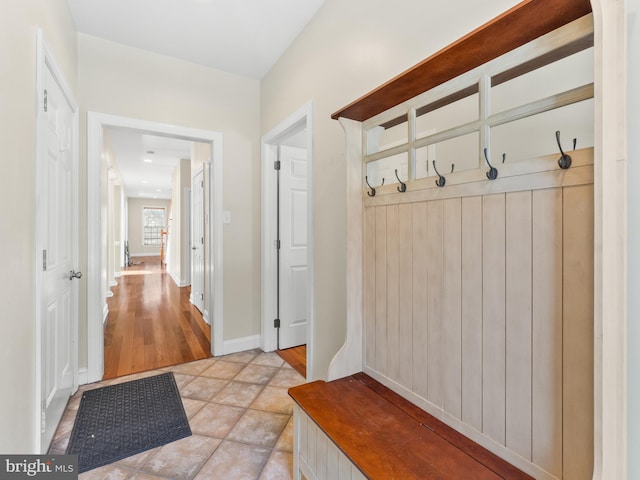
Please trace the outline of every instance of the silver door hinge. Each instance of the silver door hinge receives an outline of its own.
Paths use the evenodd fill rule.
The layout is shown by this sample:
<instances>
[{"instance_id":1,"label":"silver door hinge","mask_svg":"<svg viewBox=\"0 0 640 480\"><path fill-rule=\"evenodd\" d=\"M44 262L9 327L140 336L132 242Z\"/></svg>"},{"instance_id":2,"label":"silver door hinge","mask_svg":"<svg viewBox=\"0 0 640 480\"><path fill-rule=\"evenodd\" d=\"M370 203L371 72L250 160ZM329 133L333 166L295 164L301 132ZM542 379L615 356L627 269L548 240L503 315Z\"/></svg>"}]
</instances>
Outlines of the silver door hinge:
<instances>
[{"instance_id":1,"label":"silver door hinge","mask_svg":"<svg viewBox=\"0 0 640 480\"><path fill-rule=\"evenodd\" d=\"M204 239L205 238L201 237L201 244L204 244Z\"/></svg>"},{"instance_id":2,"label":"silver door hinge","mask_svg":"<svg viewBox=\"0 0 640 480\"><path fill-rule=\"evenodd\" d=\"M199 294L201 295L201 300L204 300L204 294L203 293Z\"/></svg>"},{"instance_id":3,"label":"silver door hinge","mask_svg":"<svg viewBox=\"0 0 640 480\"><path fill-rule=\"evenodd\" d=\"M46 271L47 269L47 249L43 250L43 271Z\"/></svg>"},{"instance_id":4,"label":"silver door hinge","mask_svg":"<svg viewBox=\"0 0 640 480\"><path fill-rule=\"evenodd\" d=\"M281 322L279 318L275 318L277 319L274 319L274 328L280 328L281 324Z\"/></svg>"},{"instance_id":5,"label":"silver door hinge","mask_svg":"<svg viewBox=\"0 0 640 480\"><path fill-rule=\"evenodd\" d=\"M275 243L275 247L278 251L281 247L281 242L280 240L276 240Z\"/></svg>"},{"instance_id":6,"label":"silver door hinge","mask_svg":"<svg viewBox=\"0 0 640 480\"><path fill-rule=\"evenodd\" d=\"M274 169L278 171L281 169L281 164L280 160L276 160L275 162L274 160Z\"/></svg>"},{"instance_id":7,"label":"silver door hinge","mask_svg":"<svg viewBox=\"0 0 640 480\"><path fill-rule=\"evenodd\" d=\"M43 102L44 112L47 112L48 110L48 92L45 88L44 93L44 100Z\"/></svg>"}]
</instances>

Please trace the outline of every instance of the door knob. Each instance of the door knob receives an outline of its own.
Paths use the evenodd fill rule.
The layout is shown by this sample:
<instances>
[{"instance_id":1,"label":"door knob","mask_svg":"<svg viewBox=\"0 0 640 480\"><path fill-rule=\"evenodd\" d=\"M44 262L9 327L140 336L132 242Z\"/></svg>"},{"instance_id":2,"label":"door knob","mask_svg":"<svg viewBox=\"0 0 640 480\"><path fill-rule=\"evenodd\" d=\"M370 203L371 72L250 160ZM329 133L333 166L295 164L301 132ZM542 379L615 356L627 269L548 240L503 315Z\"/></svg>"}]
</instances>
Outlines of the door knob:
<instances>
[{"instance_id":1,"label":"door knob","mask_svg":"<svg viewBox=\"0 0 640 480\"><path fill-rule=\"evenodd\" d=\"M72 269L69 273L69 280L73 280L75 278L79 279L83 276L82 272L77 272L73 270Z\"/></svg>"}]
</instances>

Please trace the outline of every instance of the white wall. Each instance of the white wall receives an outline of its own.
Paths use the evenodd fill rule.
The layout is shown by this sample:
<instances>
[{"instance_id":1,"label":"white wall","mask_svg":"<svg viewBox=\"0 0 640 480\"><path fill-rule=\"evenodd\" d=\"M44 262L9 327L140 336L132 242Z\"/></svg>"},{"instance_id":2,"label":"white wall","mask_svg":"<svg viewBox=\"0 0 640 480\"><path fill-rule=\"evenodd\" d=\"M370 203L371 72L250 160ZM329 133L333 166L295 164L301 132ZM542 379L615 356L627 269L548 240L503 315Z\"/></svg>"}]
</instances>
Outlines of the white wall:
<instances>
[{"instance_id":1,"label":"white wall","mask_svg":"<svg viewBox=\"0 0 640 480\"><path fill-rule=\"evenodd\" d=\"M85 136L86 126L85 117L87 110L214 131L222 132L224 149L224 209L232 212L233 224L225 225L224 240L224 340L260 334L260 272L259 249L260 234L259 137L259 82L254 80L80 34L78 38L79 80L79 100L81 111L81 139ZM81 164L86 165L85 148L81 148ZM81 204L86 197L86 191L81 191ZM81 342L87 337L81 333Z\"/></svg>"},{"instance_id":2,"label":"white wall","mask_svg":"<svg viewBox=\"0 0 640 480\"><path fill-rule=\"evenodd\" d=\"M314 227L315 232L314 323L315 355L313 370L317 378L325 378L329 363L344 341L346 318L346 239L345 138L338 122L330 119L331 114L489 20L516 4L518 0L497 0L490 2L479 2L472 0L454 0L435 4L418 0L401 0L394 2L383 0L327 0L306 28L261 82L261 128L263 135L311 99L314 103Z\"/></svg>"},{"instance_id":3,"label":"white wall","mask_svg":"<svg viewBox=\"0 0 640 480\"><path fill-rule=\"evenodd\" d=\"M0 233L3 247L0 251L0 303L3 309L0 324L0 376L5 393L0 398L0 453L34 453L36 442L35 410L37 401L34 388L35 330L34 288L35 284L35 219L36 99L35 85L36 65L36 28L41 27L50 46L72 91L76 92L76 37L66 0L23 0L14 2L3 2L0 20L0 135L3 157L2 175L0 181Z\"/></svg>"}]
</instances>

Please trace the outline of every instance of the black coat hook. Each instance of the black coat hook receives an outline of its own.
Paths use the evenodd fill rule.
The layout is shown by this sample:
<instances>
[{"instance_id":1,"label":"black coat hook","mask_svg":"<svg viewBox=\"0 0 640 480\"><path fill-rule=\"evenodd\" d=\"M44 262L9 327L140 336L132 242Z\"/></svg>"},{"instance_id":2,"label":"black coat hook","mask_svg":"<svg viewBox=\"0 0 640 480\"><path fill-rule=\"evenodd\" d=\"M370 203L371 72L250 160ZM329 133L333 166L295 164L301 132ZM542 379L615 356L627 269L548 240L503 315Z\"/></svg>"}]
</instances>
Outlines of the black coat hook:
<instances>
[{"instance_id":1,"label":"black coat hook","mask_svg":"<svg viewBox=\"0 0 640 480\"><path fill-rule=\"evenodd\" d=\"M561 158L558 161L558 165L563 169L567 169L571 167L572 161L572 157L567 154L563 151L561 144L560 137L560 130L555 132L557 144L561 154ZM573 149L575 150L577 142L577 138L573 138Z\"/></svg>"},{"instance_id":2,"label":"black coat hook","mask_svg":"<svg viewBox=\"0 0 640 480\"><path fill-rule=\"evenodd\" d=\"M432 162L435 173L438 175L438 179L434 183L439 187L444 187L446 183L446 178L439 173L436 167L436 164L434 159ZM452 164L451 169L451 173L453 173L456 164Z\"/></svg>"},{"instance_id":3,"label":"black coat hook","mask_svg":"<svg viewBox=\"0 0 640 480\"><path fill-rule=\"evenodd\" d=\"M406 183L402 182L399 177L398 175L398 171L399 170L395 169L395 175L400 185L401 186L397 187L397 191L402 193L406 192Z\"/></svg>"},{"instance_id":4,"label":"black coat hook","mask_svg":"<svg viewBox=\"0 0 640 480\"><path fill-rule=\"evenodd\" d=\"M486 174L487 178L491 180L494 180L498 178L498 169L491 165L491 164L488 158L488 149L484 147L484 157L487 164L490 168L490 169ZM503 153L502 162L503 163L505 162L506 158L506 153Z\"/></svg>"},{"instance_id":5,"label":"black coat hook","mask_svg":"<svg viewBox=\"0 0 640 480\"><path fill-rule=\"evenodd\" d=\"M368 180L368 176L365 176L365 180L367 184L370 189L370 191L367 191L368 196L373 197L376 195L376 189L369 184ZM382 182L380 186L384 185L384 182L385 180L383 176Z\"/></svg>"}]
</instances>

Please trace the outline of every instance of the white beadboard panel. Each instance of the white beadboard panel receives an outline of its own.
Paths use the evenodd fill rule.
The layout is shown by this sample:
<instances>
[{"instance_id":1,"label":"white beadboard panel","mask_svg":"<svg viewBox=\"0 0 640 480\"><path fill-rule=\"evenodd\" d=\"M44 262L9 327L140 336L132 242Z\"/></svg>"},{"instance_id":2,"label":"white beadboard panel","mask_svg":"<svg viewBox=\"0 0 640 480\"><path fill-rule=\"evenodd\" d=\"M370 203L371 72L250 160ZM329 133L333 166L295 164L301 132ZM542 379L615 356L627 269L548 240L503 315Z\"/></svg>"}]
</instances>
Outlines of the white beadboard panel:
<instances>
[{"instance_id":1,"label":"white beadboard panel","mask_svg":"<svg viewBox=\"0 0 640 480\"><path fill-rule=\"evenodd\" d=\"M399 205L398 217L399 233L399 267L400 271L399 280L399 360L400 366L398 378L400 383L412 389L413 371L413 351L412 347L413 329L413 286L412 282L413 274L413 240L412 217L412 206L408 204Z\"/></svg>"},{"instance_id":2,"label":"white beadboard panel","mask_svg":"<svg viewBox=\"0 0 640 480\"><path fill-rule=\"evenodd\" d=\"M428 400L435 405L442 408L443 390L443 366L442 321L443 275L443 202L439 200L427 203L427 231L428 231L426 248L427 262L427 307L428 311L427 332L427 338L428 350L427 354Z\"/></svg>"},{"instance_id":3,"label":"white beadboard panel","mask_svg":"<svg viewBox=\"0 0 640 480\"><path fill-rule=\"evenodd\" d=\"M593 186L580 186L563 189L563 323L564 339L563 364L563 480L576 480L590 477L593 470L593 463L591 453L593 449L593 422L584 420L593 417L594 326L593 297L593 235L594 227Z\"/></svg>"},{"instance_id":4,"label":"white beadboard panel","mask_svg":"<svg viewBox=\"0 0 640 480\"><path fill-rule=\"evenodd\" d=\"M443 270L443 313L442 317L443 329L443 407L450 414L457 418L462 418L462 305L462 277L461 199L447 199L443 203L443 257L444 261Z\"/></svg>"},{"instance_id":5,"label":"white beadboard panel","mask_svg":"<svg viewBox=\"0 0 640 480\"><path fill-rule=\"evenodd\" d=\"M483 198L483 331L482 339L483 345L483 432L499 444L505 445L505 396L506 392L505 335L505 220L505 194L488 195Z\"/></svg>"},{"instance_id":6,"label":"white beadboard panel","mask_svg":"<svg viewBox=\"0 0 640 480\"><path fill-rule=\"evenodd\" d=\"M364 318L368 320L375 319L376 315L376 241L376 207L364 209L364 226L363 261L363 280ZM364 321L364 364L371 368L376 368L375 355L376 335L375 322L369 321Z\"/></svg>"},{"instance_id":7,"label":"white beadboard panel","mask_svg":"<svg viewBox=\"0 0 640 480\"><path fill-rule=\"evenodd\" d=\"M532 241L532 191L506 193L506 257L505 264L506 304L505 309L506 317L506 447L531 461L532 397Z\"/></svg>"},{"instance_id":8,"label":"white beadboard panel","mask_svg":"<svg viewBox=\"0 0 640 480\"><path fill-rule=\"evenodd\" d=\"M462 250L461 280L462 310L462 349L461 353L462 373L462 420L477 430L482 432L482 375L483 343L479 341L482 337L482 269L483 265L482 250L482 196L462 198L461 226L462 232L461 246Z\"/></svg>"},{"instance_id":9,"label":"white beadboard panel","mask_svg":"<svg viewBox=\"0 0 640 480\"><path fill-rule=\"evenodd\" d=\"M582 477L592 466L593 428L587 412L593 410L591 368L593 361L593 191L591 166L587 164L565 171L546 171L509 178L509 182L485 181L486 185L456 185L457 198L445 189L414 191L411 202L403 195L388 194L381 204L365 198L364 229L365 371L426 410L538 478L567 480Z\"/></svg>"},{"instance_id":10,"label":"white beadboard panel","mask_svg":"<svg viewBox=\"0 0 640 480\"><path fill-rule=\"evenodd\" d=\"M563 262L562 245L562 188L533 191L532 244L532 255L535 260L532 264L532 295L535 300L532 304L532 433L532 462L559 479L562 475L562 384L562 345L563 341L562 320L562 269L557 267Z\"/></svg>"},{"instance_id":11,"label":"white beadboard panel","mask_svg":"<svg viewBox=\"0 0 640 480\"><path fill-rule=\"evenodd\" d=\"M376 285L376 294L375 298L369 300L375 302L376 307L375 324L376 332L375 339L376 343L375 348L375 364L378 371L386 375L387 371L386 347L387 329L387 218L387 207L376 207L375 249L376 259L376 271L375 275Z\"/></svg>"},{"instance_id":12,"label":"white beadboard panel","mask_svg":"<svg viewBox=\"0 0 640 480\"><path fill-rule=\"evenodd\" d=\"M398 213L398 205L392 205L387 207L387 317L386 346L387 372L388 376L392 378L398 378L400 370L399 353L400 349L399 338L399 298L400 294L399 285L399 277L400 273L399 264L399 236Z\"/></svg>"},{"instance_id":13,"label":"white beadboard panel","mask_svg":"<svg viewBox=\"0 0 640 480\"><path fill-rule=\"evenodd\" d=\"M427 326L428 322L427 295L427 257L425 253L427 242L427 219L426 202L413 204L412 208L413 224L413 269L412 273L413 283L413 307L412 311L413 325L413 332L412 345L406 348L412 348L413 354L412 370L413 374L413 390L423 398L427 398L428 393L427 374L426 366L428 362L428 337Z\"/></svg>"}]
</instances>

